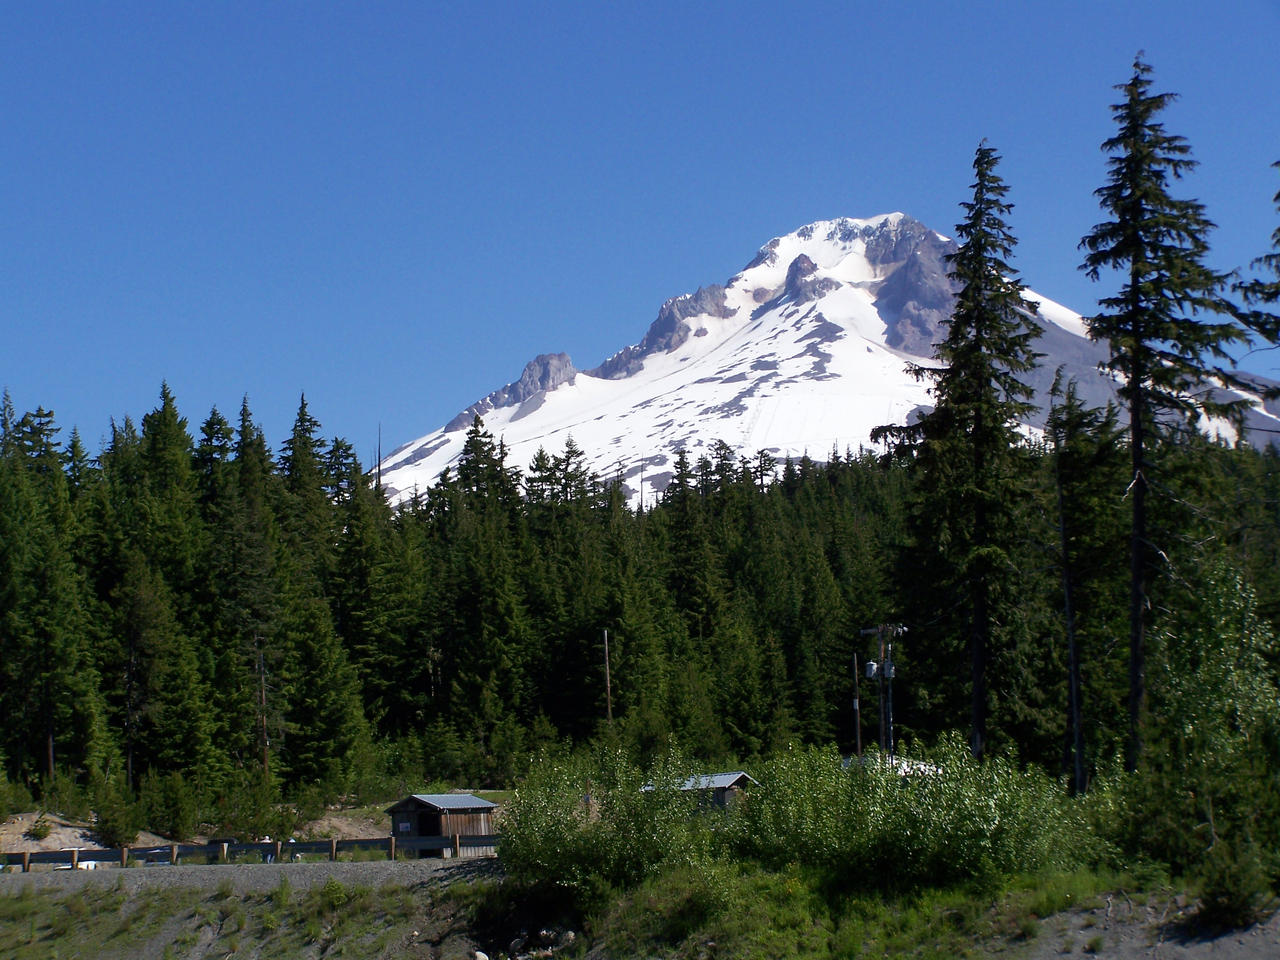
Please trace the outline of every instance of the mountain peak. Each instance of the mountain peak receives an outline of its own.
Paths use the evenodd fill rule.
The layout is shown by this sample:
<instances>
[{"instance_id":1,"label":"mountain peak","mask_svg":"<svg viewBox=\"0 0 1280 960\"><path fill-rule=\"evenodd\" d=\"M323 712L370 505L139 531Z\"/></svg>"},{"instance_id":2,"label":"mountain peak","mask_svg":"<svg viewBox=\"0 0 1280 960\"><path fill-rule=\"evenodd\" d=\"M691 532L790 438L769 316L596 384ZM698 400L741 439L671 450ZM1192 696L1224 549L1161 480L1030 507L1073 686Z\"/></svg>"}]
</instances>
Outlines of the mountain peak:
<instances>
[{"instance_id":1,"label":"mountain peak","mask_svg":"<svg viewBox=\"0 0 1280 960\"><path fill-rule=\"evenodd\" d=\"M872 427L903 422L931 402L927 386L906 373L907 363L928 364L953 308L956 289L948 274L947 257L957 245L906 214L896 212L867 219L819 220L768 241L738 275L665 300L643 338L585 372L577 372L566 353L542 354L527 365L519 378L467 408L443 427L395 451L381 463L383 482L394 498L431 485L461 452L464 430L478 414L492 433L503 438L514 465L524 469L540 447L557 454L572 437L597 475L620 478L633 502L650 499L665 486L679 450L695 461L725 443L747 459L763 449L779 460L807 455L815 459L867 444ZM1038 303L1044 332L1037 344L1046 360L1028 379L1038 396L1045 397L1057 368L1077 379L1084 402L1099 405L1114 397L1114 384L1097 374L1105 348L1087 339L1080 315L1028 291L1028 299ZM1280 426L1280 418L1257 405L1254 425Z\"/></svg>"}]
</instances>

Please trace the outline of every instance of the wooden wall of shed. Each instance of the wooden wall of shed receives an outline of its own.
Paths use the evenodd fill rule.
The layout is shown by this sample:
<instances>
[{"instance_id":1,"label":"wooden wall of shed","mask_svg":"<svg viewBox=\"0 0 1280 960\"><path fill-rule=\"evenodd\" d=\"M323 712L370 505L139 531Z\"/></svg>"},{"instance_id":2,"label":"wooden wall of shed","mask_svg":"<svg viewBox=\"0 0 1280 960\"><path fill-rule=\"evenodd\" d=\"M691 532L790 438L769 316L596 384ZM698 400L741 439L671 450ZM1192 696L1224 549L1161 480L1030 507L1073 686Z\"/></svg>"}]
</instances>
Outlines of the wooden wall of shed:
<instances>
[{"instance_id":1,"label":"wooden wall of shed","mask_svg":"<svg viewBox=\"0 0 1280 960\"><path fill-rule=\"evenodd\" d=\"M442 833L447 836L460 835L487 835L493 833L491 813L484 811L467 811L463 812L447 812L442 815Z\"/></svg>"},{"instance_id":2,"label":"wooden wall of shed","mask_svg":"<svg viewBox=\"0 0 1280 960\"><path fill-rule=\"evenodd\" d=\"M492 816L490 812L458 812L445 814L442 818L443 829L446 836L480 836L492 834ZM497 855L496 847L488 846L484 847L461 847L460 858L492 857ZM453 850L447 849L442 852L442 857L448 859L453 857Z\"/></svg>"}]
</instances>

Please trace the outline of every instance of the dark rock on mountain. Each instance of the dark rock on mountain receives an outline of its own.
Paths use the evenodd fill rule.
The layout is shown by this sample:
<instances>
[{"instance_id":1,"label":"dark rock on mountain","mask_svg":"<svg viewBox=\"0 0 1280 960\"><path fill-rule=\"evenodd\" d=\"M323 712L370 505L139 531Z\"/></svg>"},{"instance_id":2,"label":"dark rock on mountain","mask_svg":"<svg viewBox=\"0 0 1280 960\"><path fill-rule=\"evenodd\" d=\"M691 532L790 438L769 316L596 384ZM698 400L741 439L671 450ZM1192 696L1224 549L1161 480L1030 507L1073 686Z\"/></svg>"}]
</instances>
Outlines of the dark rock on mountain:
<instances>
[{"instance_id":1,"label":"dark rock on mountain","mask_svg":"<svg viewBox=\"0 0 1280 960\"><path fill-rule=\"evenodd\" d=\"M685 321L691 317L706 315L727 319L737 313L736 308L727 308L725 301L725 288L717 283L701 288L694 293L668 299L661 307L657 318L651 325L643 340L637 345L629 346L587 373L605 379L616 379L630 375L637 370L646 356L675 349L684 343L692 331Z\"/></svg>"},{"instance_id":2,"label":"dark rock on mountain","mask_svg":"<svg viewBox=\"0 0 1280 960\"><path fill-rule=\"evenodd\" d=\"M567 382L572 382L578 371L573 366L569 355L565 353L540 355L528 363L519 379L495 391L460 413L446 425L445 432L454 432L468 428L476 415L483 417L493 408L521 404L540 392L550 391Z\"/></svg>"}]
</instances>

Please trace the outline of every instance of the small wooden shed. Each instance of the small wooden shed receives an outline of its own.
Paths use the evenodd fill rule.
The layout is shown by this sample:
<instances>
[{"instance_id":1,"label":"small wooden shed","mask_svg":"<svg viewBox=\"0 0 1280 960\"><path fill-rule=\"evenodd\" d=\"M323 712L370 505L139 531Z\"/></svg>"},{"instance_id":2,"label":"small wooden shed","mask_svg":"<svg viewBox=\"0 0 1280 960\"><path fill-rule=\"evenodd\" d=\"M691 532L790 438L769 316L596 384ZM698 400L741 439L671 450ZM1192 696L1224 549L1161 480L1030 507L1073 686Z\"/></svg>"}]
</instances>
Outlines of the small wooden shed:
<instances>
[{"instance_id":1,"label":"small wooden shed","mask_svg":"<svg viewBox=\"0 0 1280 960\"><path fill-rule=\"evenodd\" d=\"M469 794L422 794L409 796L386 810L391 818L391 835L396 838L397 844L422 838L443 838L451 842L443 851L429 850L419 851L422 857L438 855L447 858L454 856L453 840L458 837L490 836L494 834L493 819L496 804ZM459 846L460 857L483 857L496 855L496 845L482 846Z\"/></svg>"},{"instance_id":2,"label":"small wooden shed","mask_svg":"<svg viewBox=\"0 0 1280 960\"><path fill-rule=\"evenodd\" d=\"M718 808L727 808L742 792L748 785L758 782L742 770L722 773L699 775L688 777L680 786L680 790L698 792L705 803Z\"/></svg>"},{"instance_id":3,"label":"small wooden shed","mask_svg":"<svg viewBox=\"0 0 1280 960\"><path fill-rule=\"evenodd\" d=\"M689 777L676 788L682 791L696 793L702 805L715 808L726 809L739 797L748 784L758 783L750 775L742 771L732 771L723 773L694 775ZM649 792L654 789L653 785L645 785L642 789Z\"/></svg>"}]
</instances>

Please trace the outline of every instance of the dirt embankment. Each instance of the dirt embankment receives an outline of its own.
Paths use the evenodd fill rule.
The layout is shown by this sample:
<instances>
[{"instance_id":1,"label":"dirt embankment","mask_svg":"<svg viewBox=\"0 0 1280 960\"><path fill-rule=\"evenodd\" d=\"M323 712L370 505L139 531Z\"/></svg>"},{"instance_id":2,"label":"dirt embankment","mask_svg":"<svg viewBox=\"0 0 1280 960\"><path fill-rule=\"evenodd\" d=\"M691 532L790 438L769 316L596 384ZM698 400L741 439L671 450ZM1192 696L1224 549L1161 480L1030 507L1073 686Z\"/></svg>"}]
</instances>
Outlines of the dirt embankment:
<instances>
[{"instance_id":1,"label":"dirt embankment","mask_svg":"<svg viewBox=\"0 0 1280 960\"><path fill-rule=\"evenodd\" d=\"M50 813L28 812L11 817L0 825L0 852L11 853L54 851L103 847L90 824L72 820ZM135 846L155 846L171 842L158 835L144 831L139 834ZM41 837L45 827L48 833Z\"/></svg>"}]
</instances>

